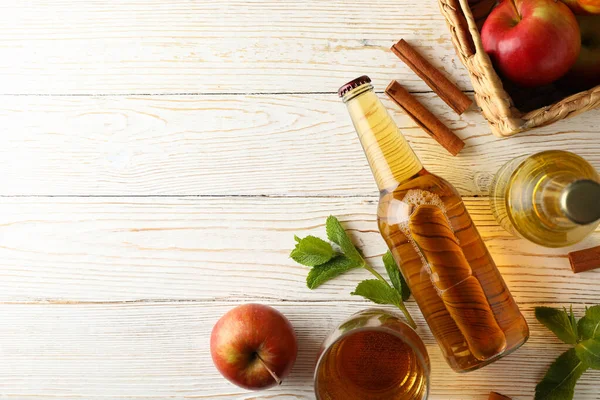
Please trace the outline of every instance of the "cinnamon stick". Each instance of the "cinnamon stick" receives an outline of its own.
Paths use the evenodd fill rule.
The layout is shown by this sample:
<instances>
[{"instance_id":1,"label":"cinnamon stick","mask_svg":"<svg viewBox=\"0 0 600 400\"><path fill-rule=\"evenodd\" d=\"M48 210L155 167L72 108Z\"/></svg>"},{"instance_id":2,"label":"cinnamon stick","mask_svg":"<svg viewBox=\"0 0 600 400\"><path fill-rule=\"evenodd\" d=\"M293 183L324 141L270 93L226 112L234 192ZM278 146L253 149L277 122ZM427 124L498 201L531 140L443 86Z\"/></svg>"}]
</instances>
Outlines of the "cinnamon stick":
<instances>
[{"instance_id":1,"label":"cinnamon stick","mask_svg":"<svg viewBox=\"0 0 600 400\"><path fill-rule=\"evenodd\" d=\"M595 247L579 251L569 253L568 255L571 266L574 273L578 273L592 270L600 267L600 246Z\"/></svg>"},{"instance_id":2,"label":"cinnamon stick","mask_svg":"<svg viewBox=\"0 0 600 400\"><path fill-rule=\"evenodd\" d=\"M472 100L467 96L455 85L451 82L437 69L424 58L412 47L405 41L402 38L399 42L392 46L391 50L406 64L443 100L459 115L465 112L472 104Z\"/></svg>"},{"instance_id":3,"label":"cinnamon stick","mask_svg":"<svg viewBox=\"0 0 600 400\"><path fill-rule=\"evenodd\" d=\"M491 392L489 396L489 400L511 400L510 398L499 394L495 392Z\"/></svg>"},{"instance_id":4,"label":"cinnamon stick","mask_svg":"<svg viewBox=\"0 0 600 400\"><path fill-rule=\"evenodd\" d=\"M448 128L433 114L428 110L413 96L396 81L392 81L385 90L386 94L399 106L423 129L432 137L454 156L458 154L464 146L464 142L458 137Z\"/></svg>"}]
</instances>

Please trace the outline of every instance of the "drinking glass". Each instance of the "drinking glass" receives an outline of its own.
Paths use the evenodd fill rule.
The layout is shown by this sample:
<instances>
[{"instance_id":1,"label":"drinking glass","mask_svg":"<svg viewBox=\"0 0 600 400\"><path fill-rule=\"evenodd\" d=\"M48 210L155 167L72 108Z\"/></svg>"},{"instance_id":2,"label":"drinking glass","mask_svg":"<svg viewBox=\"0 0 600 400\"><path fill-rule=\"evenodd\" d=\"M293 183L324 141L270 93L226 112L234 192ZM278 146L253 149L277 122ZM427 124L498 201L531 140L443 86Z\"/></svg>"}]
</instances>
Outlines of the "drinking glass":
<instances>
[{"instance_id":1,"label":"drinking glass","mask_svg":"<svg viewBox=\"0 0 600 400\"><path fill-rule=\"evenodd\" d=\"M425 346L416 332L396 315L384 309L369 309L354 314L327 337L321 347L315 371L315 393L318 400L423 400L428 398L430 379L430 364Z\"/></svg>"}]
</instances>

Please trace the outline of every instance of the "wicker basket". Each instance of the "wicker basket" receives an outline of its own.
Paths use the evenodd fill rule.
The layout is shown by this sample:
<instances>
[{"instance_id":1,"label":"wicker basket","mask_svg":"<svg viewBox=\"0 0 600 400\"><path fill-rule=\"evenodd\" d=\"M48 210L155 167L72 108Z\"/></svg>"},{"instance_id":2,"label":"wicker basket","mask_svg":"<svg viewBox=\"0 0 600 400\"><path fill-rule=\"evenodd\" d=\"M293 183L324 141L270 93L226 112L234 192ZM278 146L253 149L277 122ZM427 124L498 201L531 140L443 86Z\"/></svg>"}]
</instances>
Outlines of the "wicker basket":
<instances>
[{"instance_id":1,"label":"wicker basket","mask_svg":"<svg viewBox=\"0 0 600 400\"><path fill-rule=\"evenodd\" d=\"M475 93L475 98L484 115L491 125L492 131L497 137L507 137L523 131L550 124L559 120L570 117L600 106L600 85L589 90L567 96L558 94L554 88L547 88L535 94L544 99L546 103L555 103L531 110L521 105L517 107L514 100L508 92L512 93L514 98L517 88L506 88L494 69L490 59L484 50L479 30L468 0L439 0L442 13L447 21L456 50L462 62L469 72ZM522 97L531 97L532 93L528 93ZM481 15L477 19L481 27ZM471 0L472 4L481 0Z\"/></svg>"}]
</instances>

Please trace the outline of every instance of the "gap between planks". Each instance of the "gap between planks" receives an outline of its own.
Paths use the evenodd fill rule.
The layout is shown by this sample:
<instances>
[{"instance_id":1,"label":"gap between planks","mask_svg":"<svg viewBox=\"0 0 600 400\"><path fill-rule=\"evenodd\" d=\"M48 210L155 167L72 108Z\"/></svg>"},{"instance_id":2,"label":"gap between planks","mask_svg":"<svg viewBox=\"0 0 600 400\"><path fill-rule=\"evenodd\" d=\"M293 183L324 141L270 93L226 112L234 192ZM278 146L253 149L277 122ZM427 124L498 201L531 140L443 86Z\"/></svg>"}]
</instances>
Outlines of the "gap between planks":
<instances>
[{"instance_id":1,"label":"gap between planks","mask_svg":"<svg viewBox=\"0 0 600 400\"><path fill-rule=\"evenodd\" d=\"M161 93L138 93L134 92L130 93L68 93L0 93L0 97L4 96L9 97L13 96L16 97L119 97L138 96L142 97L169 96L224 96L259 96L282 95L336 95L336 92L301 91L282 91L278 92L238 92L230 93L208 92L183 92ZM412 94L435 94L430 90L428 91L408 91ZM474 94L474 90L461 90L466 94ZM374 92L382 96L385 92L377 90Z\"/></svg>"},{"instance_id":2,"label":"gap between planks","mask_svg":"<svg viewBox=\"0 0 600 400\"><path fill-rule=\"evenodd\" d=\"M0 195L0 198L263 198L286 199L325 199L348 198L364 198L368 200L377 200L380 196L375 195L370 196L358 194L354 195L318 195L320 194L308 195L276 194L243 194L239 195L231 194L190 194L148 195L121 195L109 194L87 195L81 194L63 195L41 194L36 195L20 194L14 195ZM488 196L472 195L468 196L464 196L464 198L473 198L486 197Z\"/></svg>"},{"instance_id":3,"label":"gap between planks","mask_svg":"<svg viewBox=\"0 0 600 400\"><path fill-rule=\"evenodd\" d=\"M156 298L150 299L90 301L80 300L45 299L24 301L0 301L0 305L31 305L68 306L113 305L151 305L155 304L166 305L177 305L188 304L192 305L205 304L241 304L257 302L274 305L284 303L304 305L313 304L324 304L331 303L336 304L359 305L364 304L365 308L372 307L379 307L380 305L368 301L364 301L348 299L317 299L313 300L295 299L290 299L254 296L250 297L241 297L230 296L226 297L209 299L166 299ZM561 307L565 305L554 301L526 301L520 300L518 306L523 307L534 305L536 306ZM588 306L590 303L583 301L572 301L571 305ZM406 303L412 307L417 307L412 296Z\"/></svg>"}]
</instances>

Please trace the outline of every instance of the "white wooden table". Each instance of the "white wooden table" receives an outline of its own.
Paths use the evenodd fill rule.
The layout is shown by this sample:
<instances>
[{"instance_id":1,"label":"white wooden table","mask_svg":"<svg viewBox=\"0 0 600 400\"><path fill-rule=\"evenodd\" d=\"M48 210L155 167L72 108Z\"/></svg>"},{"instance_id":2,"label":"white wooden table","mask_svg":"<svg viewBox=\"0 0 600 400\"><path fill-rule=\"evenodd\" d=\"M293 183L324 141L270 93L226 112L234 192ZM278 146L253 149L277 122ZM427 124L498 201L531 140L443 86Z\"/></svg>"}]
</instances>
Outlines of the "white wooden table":
<instances>
[{"instance_id":1,"label":"white wooden table","mask_svg":"<svg viewBox=\"0 0 600 400\"><path fill-rule=\"evenodd\" d=\"M312 399L312 370L318 346L328 332L345 317L370 305L348 294L367 273L355 271L312 292L305 287L306 269L287 258L295 235L323 235L326 215L338 215L369 259L381 269L380 255L386 250L375 225L376 187L344 107L335 94L337 87L360 74L370 74L379 93L392 78L404 83L467 143L459 157L451 157L387 99L382 98L425 165L457 186L531 327L531 340L513 355L479 371L457 376L445 363L413 301L409 304L433 363L431 400L485 399L492 389L517 399L529 399L548 366L565 348L532 317L535 305L572 306L578 312L600 301L600 271L573 276L564 250L548 250L511 237L497 225L489 211L486 196L491 177L503 163L516 156L548 149L566 149L576 152L600 168L599 111L509 139L495 139L475 108L459 118L387 50L394 41L405 37L466 91L472 89L465 70L457 59L436 1L209 0L4 0L0 6L0 170L0 398L21 399ZM273 305L288 316L299 334L299 358L290 378L280 387L259 394L242 391L219 376L209 357L209 337L213 324L226 311L243 302L260 302ZM576 400L600 400L599 372L588 372L577 387ZM600 244L600 230L577 248Z\"/></svg>"}]
</instances>

